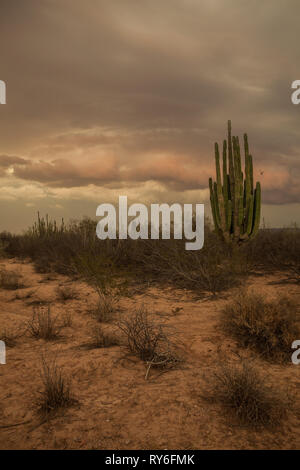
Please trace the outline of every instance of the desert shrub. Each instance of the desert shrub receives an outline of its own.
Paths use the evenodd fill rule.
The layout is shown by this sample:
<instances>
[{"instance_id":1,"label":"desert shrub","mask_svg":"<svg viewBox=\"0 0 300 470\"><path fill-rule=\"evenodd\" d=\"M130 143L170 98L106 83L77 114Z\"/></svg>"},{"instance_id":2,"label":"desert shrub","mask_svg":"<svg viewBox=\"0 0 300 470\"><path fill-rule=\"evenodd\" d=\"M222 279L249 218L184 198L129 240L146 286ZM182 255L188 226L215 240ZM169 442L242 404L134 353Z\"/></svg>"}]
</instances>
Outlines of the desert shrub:
<instances>
[{"instance_id":1,"label":"desert shrub","mask_svg":"<svg viewBox=\"0 0 300 470\"><path fill-rule=\"evenodd\" d=\"M185 240L146 240L142 256L140 256L140 263L143 268L144 273L154 280L158 280L166 282L181 288L187 288L196 292L201 295L208 294L215 296L228 289L241 283L241 275L235 271L232 266L232 258L231 247L221 242L215 234L206 227L204 247L200 250L196 251L189 251L185 250Z\"/></svg>"},{"instance_id":2,"label":"desert shrub","mask_svg":"<svg viewBox=\"0 0 300 470\"><path fill-rule=\"evenodd\" d=\"M116 281L117 270L111 261L107 260L101 256L97 257L85 254L81 254L76 257L74 261L79 278L88 283L94 289L97 294L98 298L97 306L92 311L92 313L99 322L106 322L111 321L113 313L117 310L119 301L120 299L121 291Z\"/></svg>"},{"instance_id":3,"label":"desert shrub","mask_svg":"<svg viewBox=\"0 0 300 470\"><path fill-rule=\"evenodd\" d=\"M1 234L0 236L0 258L1 258L5 257L6 253L6 249L8 245L8 243L1 238Z\"/></svg>"},{"instance_id":4,"label":"desert shrub","mask_svg":"<svg viewBox=\"0 0 300 470\"><path fill-rule=\"evenodd\" d=\"M253 427L273 427L279 425L285 416L290 404L290 400L287 393L274 386L270 383L268 378L261 375L256 367L243 360L238 364L221 364L208 381L210 390L207 398L214 402L221 403L226 409L231 411L237 417L241 424Z\"/></svg>"},{"instance_id":5,"label":"desert shrub","mask_svg":"<svg viewBox=\"0 0 300 470\"><path fill-rule=\"evenodd\" d=\"M33 308L33 315L31 319L28 323L28 330L31 335L36 338L41 338L47 341L55 340L59 337L63 325L59 324L57 315L55 318L51 313L50 306L45 307L42 306Z\"/></svg>"},{"instance_id":6,"label":"desert shrub","mask_svg":"<svg viewBox=\"0 0 300 470\"><path fill-rule=\"evenodd\" d=\"M287 274L287 279L296 282L300 282L300 229L295 226L294 227L278 229L263 229L259 230L258 235L248 244L243 247L243 251L248 258L252 260L252 263L256 268L271 271L269 272L283 271Z\"/></svg>"},{"instance_id":7,"label":"desert shrub","mask_svg":"<svg viewBox=\"0 0 300 470\"><path fill-rule=\"evenodd\" d=\"M294 339L300 337L299 317L297 304L291 298L284 295L280 295L273 300L268 300L262 295L245 291L241 291L233 300L226 305L223 311L222 320L223 325L226 331L234 336L242 346L253 348L265 358L280 360L290 360L291 352L291 345Z\"/></svg>"},{"instance_id":8,"label":"desert shrub","mask_svg":"<svg viewBox=\"0 0 300 470\"><path fill-rule=\"evenodd\" d=\"M73 221L67 227L63 221L59 224L51 220L47 217L43 218L38 215L38 220L22 235L1 234L0 238L7 242L6 253L11 256L17 256L21 258L29 257L34 262L37 271L45 273L53 270L61 274L74 274L73 267L73 259L77 253L81 253L85 251L93 251L96 239L96 223L90 219L86 218L79 222Z\"/></svg>"},{"instance_id":9,"label":"desert shrub","mask_svg":"<svg viewBox=\"0 0 300 470\"><path fill-rule=\"evenodd\" d=\"M68 300L76 299L78 298L78 294L76 290L73 286L57 286L56 291L56 292L58 299L64 302Z\"/></svg>"},{"instance_id":10,"label":"desert shrub","mask_svg":"<svg viewBox=\"0 0 300 470\"><path fill-rule=\"evenodd\" d=\"M101 326L99 325L92 329L91 339L87 346L90 348L106 348L118 345L119 341L116 335L110 331L106 330Z\"/></svg>"},{"instance_id":11,"label":"desert shrub","mask_svg":"<svg viewBox=\"0 0 300 470\"><path fill-rule=\"evenodd\" d=\"M99 296L109 294L114 289L115 285L116 268L112 260L107 259L105 256L95 256L91 253L79 253L74 260L74 268L81 279L91 285L98 294Z\"/></svg>"},{"instance_id":12,"label":"desert shrub","mask_svg":"<svg viewBox=\"0 0 300 470\"><path fill-rule=\"evenodd\" d=\"M55 413L58 409L70 407L77 402L72 395L70 382L63 374L62 369L58 367L55 360L49 361L42 357L42 366L41 375L43 387L39 394L39 396L36 402L39 412L47 415Z\"/></svg>"},{"instance_id":13,"label":"desert shrub","mask_svg":"<svg viewBox=\"0 0 300 470\"><path fill-rule=\"evenodd\" d=\"M0 287L4 289L11 290L16 290L23 287L25 286L21 280L22 276L20 274L13 271L9 271L3 268L0 271Z\"/></svg>"},{"instance_id":14,"label":"desert shrub","mask_svg":"<svg viewBox=\"0 0 300 470\"><path fill-rule=\"evenodd\" d=\"M300 262L298 261L292 264L291 264L286 268L288 272L286 279L287 282L293 282L297 284L299 284L300 282Z\"/></svg>"},{"instance_id":15,"label":"desert shrub","mask_svg":"<svg viewBox=\"0 0 300 470\"><path fill-rule=\"evenodd\" d=\"M33 259L35 270L38 273L44 274L49 272L52 268L53 259L50 252L48 253L50 254L43 253L42 252L40 256ZM46 252L46 247L45 250Z\"/></svg>"},{"instance_id":16,"label":"desert shrub","mask_svg":"<svg viewBox=\"0 0 300 470\"><path fill-rule=\"evenodd\" d=\"M106 294L101 294L99 297L96 307L91 310L91 312L95 319L99 322L107 323L108 322L112 321L113 317L113 315L116 311L117 309L118 299L113 296L113 295Z\"/></svg>"},{"instance_id":17,"label":"desert shrub","mask_svg":"<svg viewBox=\"0 0 300 470\"><path fill-rule=\"evenodd\" d=\"M150 317L144 306L142 306L132 315L120 321L118 326L125 336L128 348L130 352L149 364L158 367L164 367L173 366L179 363L180 361L179 355L175 352L175 344L170 339L170 332L167 333L166 328L162 325L155 322Z\"/></svg>"}]
</instances>

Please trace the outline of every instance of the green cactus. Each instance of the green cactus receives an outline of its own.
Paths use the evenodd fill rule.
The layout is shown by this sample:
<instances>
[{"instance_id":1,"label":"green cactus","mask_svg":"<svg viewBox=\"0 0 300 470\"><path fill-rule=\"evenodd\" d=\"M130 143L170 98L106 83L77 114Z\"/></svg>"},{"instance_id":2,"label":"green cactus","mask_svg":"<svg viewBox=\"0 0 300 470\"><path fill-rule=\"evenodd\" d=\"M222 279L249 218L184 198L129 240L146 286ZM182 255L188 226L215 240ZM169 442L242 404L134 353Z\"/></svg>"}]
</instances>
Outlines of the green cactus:
<instances>
[{"instance_id":1,"label":"green cactus","mask_svg":"<svg viewBox=\"0 0 300 470\"><path fill-rule=\"evenodd\" d=\"M253 181L253 166L252 157L249 153L248 139L245 133L244 138L245 166L245 179L242 170L240 146L238 137L231 136L231 121L228 121L228 140L223 142L223 159L222 178L221 175L219 146L216 142L215 147L216 177L216 182L213 182L212 178L209 179L210 199L213 218L216 231L221 238L228 243L233 242L240 243L252 238L257 234L260 222L261 200L261 187L258 181L254 190Z\"/></svg>"}]
</instances>

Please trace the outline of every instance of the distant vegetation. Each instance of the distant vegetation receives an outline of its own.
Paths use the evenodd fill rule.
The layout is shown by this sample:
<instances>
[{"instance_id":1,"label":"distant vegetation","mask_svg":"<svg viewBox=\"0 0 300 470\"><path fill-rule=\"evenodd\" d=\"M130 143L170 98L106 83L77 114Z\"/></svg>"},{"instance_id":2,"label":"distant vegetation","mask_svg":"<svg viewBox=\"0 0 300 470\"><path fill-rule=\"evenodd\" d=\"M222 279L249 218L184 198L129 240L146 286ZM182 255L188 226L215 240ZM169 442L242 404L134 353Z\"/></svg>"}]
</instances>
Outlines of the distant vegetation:
<instances>
[{"instance_id":1,"label":"distant vegetation","mask_svg":"<svg viewBox=\"0 0 300 470\"><path fill-rule=\"evenodd\" d=\"M261 271L274 272L279 271L283 273L282 282L300 282L300 231L297 227L274 230L260 229L256 237L236 249L222 241L207 222L205 226L205 240L203 249L196 251L187 251L184 246L185 240L99 240L96 235L96 221L88 218L67 225L63 222L59 224L46 218L38 217L38 221L22 235L14 235L6 232L0 233L0 244L4 247L2 251L6 256L28 258L33 261L37 272L56 272L85 280L97 289L101 302L101 293L109 292L116 279L124 278L127 282L137 285L153 283L170 283L175 286L189 289L195 291L200 295L208 291L213 297L239 283L245 276ZM2 273L2 283L7 284L6 276ZM13 288L11 281L9 288Z\"/></svg>"}]
</instances>

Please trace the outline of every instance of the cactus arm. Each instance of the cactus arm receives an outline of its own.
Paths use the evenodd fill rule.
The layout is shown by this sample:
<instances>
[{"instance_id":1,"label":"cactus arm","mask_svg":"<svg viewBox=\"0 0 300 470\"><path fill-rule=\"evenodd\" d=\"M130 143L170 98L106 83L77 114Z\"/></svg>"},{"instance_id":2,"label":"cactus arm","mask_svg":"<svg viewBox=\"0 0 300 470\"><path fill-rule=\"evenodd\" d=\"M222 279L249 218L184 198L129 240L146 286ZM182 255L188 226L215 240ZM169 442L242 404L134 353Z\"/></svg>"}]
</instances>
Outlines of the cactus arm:
<instances>
[{"instance_id":1,"label":"cactus arm","mask_svg":"<svg viewBox=\"0 0 300 470\"><path fill-rule=\"evenodd\" d=\"M251 196L250 201L250 203L248 213L247 223L246 232L249 237L251 234L253 223L253 218L254 200L254 196Z\"/></svg>"},{"instance_id":2,"label":"cactus arm","mask_svg":"<svg viewBox=\"0 0 300 470\"><path fill-rule=\"evenodd\" d=\"M217 184L218 183L214 182L213 189L213 193L214 201L216 216L217 224L217 228L221 228L220 225L220 213L218 200L217 191Z\"/></svg>"},{"instance_id":3,"label":"cactus arm","mask_svg":"<svg viewBox=\"0 0 300 470\"><path fill-rule=\"evenodd\" d=\"M220 227L224 233L226 230L226 222L225 205L221 179L220 161L219 148L217 142L215 145L215 157L216 169L217 183L216 181L217 187L217 196L219 212Z\"/></svg>"},{"instance_id":4,"label":"cactus arm","mask_svg":"<svg viewBox=\"0 0 300 470\"><path fill-rule=\"evenodd\" d=\"M229 195L228 185L227 164L227 143L225 139L223 142L223 195L225 212L226 224L226 230L228 230L228 223L229 207L228 203Z\"/></svg>"},{"instance_id":5,"label":"cactus arm","mask_svg":"<svg viewBox=\"0 0 300 470\"><path fill-rule=\"evenodd\" d=\"M233 144L234 164L234 193L233 216L233 227L234 237L236 241L239 239L240 233L240 227L239 223L241 207L240 200L240 182L241 174L239 162L239 149L236 137L233 137L232 140Z\"/></svg>"},{"instance_id":6,"label":"cactus arm","mask_svg":"<svg viewBox=\"0 0 300 470\"><path fill-rule=\"evenodd\" d=\"M246 201L245 200L246 208L245 212L246 222L246 227L248 227L247 221L248 221L250 210L252 192L251 175L250 163L251 159L249 152L248 139L247 134L244 134L244 138L245 160L245 183L246 193L245 197Z\"/></svg>"},{"instance_id":7,"label":"cactus arm","mask_svg":"<svg viewBox=\"0 0 300 470\"><path fill-rule=\"evenodd\" d=\"M227 143L225 139L223 142L223 190L224 200L228 200L228 187L227 168Z\"/></svg>"},{"instance_id":8,"label":"cactus arm","mask_svg":"<svg viewBox=\"0 0 300 470\"><path fill-rule=\"evenodd\" d=\"M218 227L218 223L216 214L216 210L214 194L212 179L213 178L209 178L209 182L210 196L211 207L213 218L214 223L216 230Z\"/></svg>"},{"instance_id":9,"label":"cactus arm","mask_svg":"<svg viewBox=\"0 0 300 470\"><path fill-rule=\"evenodd\" d=\"M259 182L256 183L256 188L254 194L254 201L253 218L254 218L253 222L253 226L251 234L251 236L249 237L253 238L257 233L259 229L260 222L261 208L261 187Z\"/></svg>"},{"instance_id":10,"label":"cactus arm","mask_svg":"<svg viewBox=\"0 0 300 470\"><path fill-rule=\"evenodd\" d=\"M229 234L231 233L232 217L232 204L231 200L228 200L228 205L227 222L227 230L229 233Z\"/></svg>"},{"instance_id":11,"label":"cactus arm","mask_svg":"<svg viewBox=\"0 0 300 470\"><path fill-rule=\"evenodd\" d=\"M243 186L243 180L241 177L240 184L239 205L238 222L240 228L240 232L243 233L244 231L244 226L243 228L244 222L244 206L243 202L244 198L243 195L244 191Z\"/></svg>"},{"instance_id":12,"label":"cactus arm","mask_svg":"<svg viewBox=\"0 0 300 470\"><path fill-rule=\"evenodd\" d=\"M231 129L231 122L229 119L228 124L228 158L229 168L230 196L232 203L232 210L234 210L234 175L233 154L232 144Z\"/></svg>"},{"instance_id":13,"label":"cactus arm","mask_svg":"<svg viewBox=\"0 0 300 470\"><path fill-rule=\"evenodd\" d=\"M221 180L220 163L219 148L217 143L215 143L215 159L216 173L217 183L218 189L221 189Z\"/></svg>"},{"instance_id":14,"label":"cactus arm","mask_svg":"<svg viewBox=\"0 0 300 470\"><path fill-rule=\"evenodd\" d=\"M251 189L251 193L252 195L254 191L253 182L253 162L252 155L249 155L249 167L250 177Z\"/></svg>"},{"instance_id":15,"label":"cactus arm","mask_svg":"<svg viewBox=\"0 0 300 470\"><path fill-rule=\"evenodd\" d=\"M237 175L240 179L241 177L242 172L241 165L241 158L240 149L239 138L237 137L235 137L236 153L236 169Z\"/></svg>"}]
</instances>

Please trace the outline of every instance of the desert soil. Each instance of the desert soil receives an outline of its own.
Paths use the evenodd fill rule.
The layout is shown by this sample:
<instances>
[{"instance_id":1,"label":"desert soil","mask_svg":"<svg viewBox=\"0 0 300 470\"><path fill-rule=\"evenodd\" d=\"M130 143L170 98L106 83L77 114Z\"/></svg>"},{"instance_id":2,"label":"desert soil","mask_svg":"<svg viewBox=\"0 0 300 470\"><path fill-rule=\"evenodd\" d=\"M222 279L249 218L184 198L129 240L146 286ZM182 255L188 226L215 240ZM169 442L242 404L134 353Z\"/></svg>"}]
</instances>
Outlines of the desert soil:
<instances>
[{"instance_id":1,"label":"desert soil","mask_svg":"<svg viewBox=\"0 0 300 470\"><path fill-rule=\"evenodd\" d=\"M232 339L224 335L219 323L221 309L230 299L234 289L217 299L196 299L189 291L150 287L142 292L120 299L120 311L116 313L114 321L104 326L112 331L119 318L144 304L155 318L177 331L180 352L186 361L178 368L162 373L153 368L145 381L146 367L142 361L127 354L125 346L96 349L84 348L97 322L89 312L97 300L91 287L60 275L35 273L32 263L1 259L0 267L19 272L23 277L25 287L17 290L0 290L0 330L13 329L23 332L32 316L33 305L40 302L49 303L53 314L63 317L67 314L72 317L72 325L64 328L59 340L48 342L33 338L26 332L19 337L15 346L7 349L6 365L0 365L0 449L298 449L300 444L300 366L273 364L265 361L252 352L240 350ZM207 379L220 361L234 360L240 354L252 361L278 386L288 387L295 395L294 407L281 427L274 430L253 430L242 426L220 406L205 399ZM60 412L49 420L42 420L37 413L35 402L42 388L41 359L43 355L54 358L69 378L78 404ZM281 276L266 275L247 279L248 286L269 296L281 291L300 298L300 286L276 284ZM58 285L73 285L79 298L62 302L57 297L56 289Z\"/></svg>"}]
</instances>

